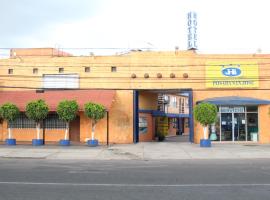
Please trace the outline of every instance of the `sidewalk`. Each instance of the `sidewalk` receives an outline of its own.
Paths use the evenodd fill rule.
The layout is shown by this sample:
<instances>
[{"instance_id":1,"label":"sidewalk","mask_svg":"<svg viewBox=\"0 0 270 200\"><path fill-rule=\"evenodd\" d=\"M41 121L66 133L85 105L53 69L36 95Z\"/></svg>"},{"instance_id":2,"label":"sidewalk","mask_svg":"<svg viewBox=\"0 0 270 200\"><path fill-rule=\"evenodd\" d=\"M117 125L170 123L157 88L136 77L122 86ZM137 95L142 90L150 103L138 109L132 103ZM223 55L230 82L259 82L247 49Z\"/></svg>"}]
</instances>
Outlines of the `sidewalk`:
<instances>
[{"instance_id":1,"label":"sidewalk","mask_svg":"<svg viewBox=\"0 0 270 200\"><path fill-rule=\"evenodd\" d=\"M266 158L270 158L270 145L252 144L222 144L216 143L210 148L200 148L198 144L170 142L141 142L143 143L133 144L113 145L109 147L105 146L93 147L89 147L85 145L63 147L55 145L49 145L37 147L34 147L30 145L22 145L12 146L0 145L0 159L12 158L39 159L78 159L101 160L129 160L133 159L144 160L177 159L247 159Z\"/></svg>"}]
</instances>

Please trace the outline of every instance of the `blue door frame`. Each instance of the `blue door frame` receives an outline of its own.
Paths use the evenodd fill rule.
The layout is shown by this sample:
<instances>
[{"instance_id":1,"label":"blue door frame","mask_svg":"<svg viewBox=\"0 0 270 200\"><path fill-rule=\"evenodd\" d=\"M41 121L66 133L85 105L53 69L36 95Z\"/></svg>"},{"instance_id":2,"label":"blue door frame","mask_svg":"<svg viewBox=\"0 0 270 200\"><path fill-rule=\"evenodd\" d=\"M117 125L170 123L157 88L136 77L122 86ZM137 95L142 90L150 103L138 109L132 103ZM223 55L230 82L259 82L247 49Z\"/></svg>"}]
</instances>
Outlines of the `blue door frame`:
<instances>
[{"instance_id":1,"label":"blue door frame","mask_svg":"<svg viewBox=\"0 0 270 200\"><path fill-rule=\"evenodd\" d=\"M194 143L194 125L193 110L193 92L192 90L188 90L184 92L188 93L188 97L189 113L189 117L188 119L190 132L189 133L189 142Z\"/></svg>"},{"instance_id":2,"label":"blue door frame","mask_svg":"<svg viewBox=\"0 0 270 200\"><path fill-rule=\"evenodd\" d=\"M152 113L153 116L158 113L158 115L162 114L158 112L161 112L159 111L148 111L144 110L144 111L141 110L139 111L139 92L136 90L134 90L133 93L133 141L134 143L138 143L139 141L139 112L144 112L148 112ZM184 90L182 91L188 94L189 113L188 116L187 116L184 114L177 115L178 117L188 117L189 127L190 131L189 136L189 142L193 143L194 141L194 128L193 109L193 91L191 90ZM164 114L165 116L165 113Z\"/></svg>"},{"instance_id":3,"label":"blue door frame","mask_svg":"<svg viewBox=\"0 0 270 200\"><path fill-rule=\"evenodd\" d=\"M133 141L134 143L138 143L139 141L139 92L136 90L134 90L133 93Z\"/></svg>"}]
</instances>

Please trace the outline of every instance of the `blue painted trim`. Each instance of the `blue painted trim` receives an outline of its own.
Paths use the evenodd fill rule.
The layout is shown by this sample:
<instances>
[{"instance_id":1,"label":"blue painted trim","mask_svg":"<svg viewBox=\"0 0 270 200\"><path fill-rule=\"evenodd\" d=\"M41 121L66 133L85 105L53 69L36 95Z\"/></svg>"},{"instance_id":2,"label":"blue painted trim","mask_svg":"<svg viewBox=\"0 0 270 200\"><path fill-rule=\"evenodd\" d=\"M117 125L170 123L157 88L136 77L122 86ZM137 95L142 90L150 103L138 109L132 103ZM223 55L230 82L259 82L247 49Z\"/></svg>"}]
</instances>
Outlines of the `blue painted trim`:
<instances>
[{"instance_id":1,"label":"blue painted trim","mask_svg":"<svg viewBox=\"0 0 270 200\"><path fill-rule=\"evenodd\" d=\"M7 144L5 145L16 145L16 139L6 139L5 143Z\"/></svg>"},{"instance_id":2,"label":"blue painted trim","mask_svg":"<svg viewBox=\"0 0 270 200\"><path fill-rule=\"evenodd\" d=\"M183 122L181 118L179 118L178 121L178 126L179 134L182 134L184 132L183 127Z\"/></svg>"},{"instance_id":3,"label":"blue painted trim","mask_svg":"<svg viewBox=\"0 0 270 200\"><path fill-rule=\"evenodd\" d=\"M59 143L59 145L64 146L69 146L70 144L70 140L60 140Z\"/></svg>"},{"instance_id":4,"label":"blue painted trim","mask_svg":"<svg viewBox=\"0 0 270 200\"><path fill-rule=\"evenodd\" d=\"M98 140L94 139L95 140L87 140L87 145L91 147L95 147L98 146L99 143Z\"/></svg>"},{"instance_id":5,"label":"blue painted trim","mask_svg":"<svg viewBox=\"0 0 270 200\"><path fill-rule=\"evenodd\" d=\"M144 110L140 109L139 112L140 113L147 113L152 114L153 112L153 110Z\"/></svg>"},{"instance_id":6,"label":"blue painted trim","mask_svg":"<svg viewBox=\"0 0 270 200\"><path fill-rule=\"evenodd\" d=\"M189 97L188 95L189 111L189 131L190 129L189 136L189 141L192 143L194 143L194 125L193 110L193 92L191 89L190 91L186 91L187 94L188 92Z\"/></svg>"},{"instance_id":7,"label":"blue painted trim","mask_svg":"<svg viewBox=\"0 0 270 200\"><path fill-rule=\"evenodd\" d=\"M211 147L211 140L209 139L201 139L200 142L200 147Z\"/></svg>"},{"instance_id":8,"label":"blue painted trim","mask_svg":"<svg viewBox=\"0 0 270 200\"><path fill-rule=\"evenodd\" d=\"M133 92L133 141L134 143L138 143L139 141L139 92L135 90Z\"/></svg>"},{"instance_id":9,"label":"blue painted trim","mask_svg":"<svg viewBox=\"0 0 270 200\"><path fill-rule=\"evenodd\" d=\"M44 145L44 140L42 139L32 139L32 145L35 146L40 146Z\"/></svg>"},{"instance_id":10,"label":"blue painted trim","mask_svg":"<svg viewBox=\"0 0 270 200\"><path fill-rule=\"evenodd\" d=\"M189 116L189 114L180 114L170 113L166 113L162 111L152 110L139 110L139 113L148 113L153 115L151 116L158 117L165 117L180 118L188 118Z\"/></svg>"}]
</instances>

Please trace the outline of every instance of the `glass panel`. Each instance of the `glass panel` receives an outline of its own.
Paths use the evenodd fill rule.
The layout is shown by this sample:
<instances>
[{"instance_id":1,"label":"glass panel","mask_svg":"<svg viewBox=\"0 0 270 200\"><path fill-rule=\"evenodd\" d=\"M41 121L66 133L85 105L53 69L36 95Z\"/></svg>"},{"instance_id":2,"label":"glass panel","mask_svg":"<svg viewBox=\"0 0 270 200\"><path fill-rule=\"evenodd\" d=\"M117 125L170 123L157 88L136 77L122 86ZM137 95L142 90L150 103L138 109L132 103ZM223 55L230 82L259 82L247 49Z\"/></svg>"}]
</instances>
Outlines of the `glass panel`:
<instances>
[{"instance_id":1,"label":"glass panel","mask_svg":"<svg viewBox=\"0 0 270 200\"><path fill-rule=\"evenodd\" d=\"M147 133L148 129L147 126L148 128L147 118L145 117L139 117L139 133L142 134Z\"/></svg>"},{"instance_id":2,"label":"glass panel","mask_svg":"<svg viewBox=\"0 0 270 200\"><path fill-rule=\"evenodd\" d=\"M221 113L221 141L232 141L232 113Z\"/></svg>"},{"instance_id":3,"label":"glass panel","mask_svg":"<svg viewBox=\"0 0 270 200\"><path fill-rule=\"evenodd\" d=\"M220 141L220 113L218 113L216 121L216 123L215 123L209 127L209 136L210 140L215 141Z\"/></svg>"},{"instance_id":4,"label":"glass panel","mask_svg":"<svg viewBox=\"0 0 270 200\"><path fill-rule=\"evenodd\" d=\"M252 141L257 142L258 140L258 114L256 113L247 113L247 139L248 141Z\"/></svg>"},{"instance_id":5,"label":"glass panel","mask_svg":"<svg viewBox=\"0 0 270 200\"><path fill-rule=\"evenodd\" d=\"M247 106L247 112L258 112L258 107L256 106Z\"/></svg>"},{"instance_id":6,"label":"glass panel","mask_svg":"<svg viewBox=\"0 0 270 200\"><path fill-rule=\"evenodd\" d=\"M237 106L233 107L227 106L229 107L220 107L219 110L221 113L232 113L236 112L239 113L243 113L245 112L245 108L242 106Z\"/></svg>"},{"instance_id":7,"label":"glass panel","mask_svg":"<svg viewBox=\"0 0 270 200\"><path fill-rule=\"evenodd\" d=\"M234 113L234 141L244 141L246 140L246 136L245 125L246 124L245 115L244 113Z\"/></svg>"}]
</instances>

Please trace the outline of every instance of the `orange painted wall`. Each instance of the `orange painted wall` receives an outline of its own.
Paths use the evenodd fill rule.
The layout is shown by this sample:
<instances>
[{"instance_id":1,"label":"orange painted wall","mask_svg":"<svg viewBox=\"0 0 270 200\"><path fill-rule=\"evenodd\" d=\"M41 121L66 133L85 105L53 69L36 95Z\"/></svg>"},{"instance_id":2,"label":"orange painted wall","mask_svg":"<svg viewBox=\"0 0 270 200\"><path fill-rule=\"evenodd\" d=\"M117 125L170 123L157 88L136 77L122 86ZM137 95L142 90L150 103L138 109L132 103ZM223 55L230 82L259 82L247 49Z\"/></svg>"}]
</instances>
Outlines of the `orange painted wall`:
<instances>
[{"instance_id":1,"label":"orange painted wall","mask_svg":"<svg viewBox=\"0 0 270 200\"><path fill-rule=\"evenodd\" d=\"M157 110L157 105L158 95L157 93L142 91L140 92L139 93L139 109L146 110Z\"/></svg>"},{"instance_id":2,"label":"orange painted wall","mask_svg":"<svg viewBox=\"0 0 270 200\"><path fill-rule=\"evenodd\" d=\"M109 111L109 143L133 143L133 91L129 90L120 90L122 91L117 91L111 108ZM91 121L82 113L80 113L80 141L84 143L87 138L91 139L91 132L92 128L91 125ZM96 127L95 138L99 140L100 143L107 143L107 120L105 115L105 118L99 121Z\"/></svg>"},{"instance_id":3,"label":"orange painted wall","mask_svg":"<svg viewBox=\"0 0 270 200\"><path fill-rule=\"evenodd\" d=\"M169 123L168 136L175 136L176 135L176 131L177 129L173 127L174 124L172 122L172 118L170 118L168 119Z\"/></svg>"},{"instance_id":4,"label":"orange painted wall","mask_svg":"<svg viewBox=\"0 0 270 200\"><path fill-rule=\"evenodd\" d=\"M153 132L153 119L151 114L145 113L141 113L140 112L139 117L146 117L147 119L147 124L148 126L147 133L140 133L139 136L139 141L141 142L152 141L154 137Z\"/></svg>"},{"instance_id":5,"label":"orange painted wall","mask_svg":"<svg viewBox=\"0 0 270 200\"><path fill-rule=\"evenodd\" d=\"M258 116L259 120L258 119L259 125L259 142L262 143L270 143L270 128L269 123L270 125L269 109L269 105L261 105L263 106L259 106L258 112Z\"/></svg>"},{"instance_id":6,"label":"orange painted wall","mask_svg":"<svg viewBox=\"0 0 270 200\"><path fill-rule=\"evenodd\" d=\"M185 118L184 121L184 128L183 135L189 135L190 130L189 127L188 122L188 118Z\"/></svg>"},{"instance_id":7,"label":"orange painted wall","mask_svg":"<svg viewBox=\"0 0 270 200\"><path fill-rule=\"evenodd\" d=\"M133 143L133 91L129 90L120 90L122 91L117 91L110 110L109 113L109 143ZM91 132L92 128L91 125L91 121L85 116L83 112L80 112L80 141L85 142L87 138L91 139ZM18 141L30 141L36 137L36 129L13 129L12 132L14 138ZM107 115L101 120L99 121L96 127L95 134L95 139L98 139L100 143L107 143ZM64 138L65 129L45 129L45 141L58 141ZM8 130L7 129L7 124L5 121L3 124L3 131L0 127L0 139L5 140L7 137Z\"/></svg>"},{"instance_id":8,"label":"orange painted wall","mask_svg":"<svg viewBox=\"0 0 270 200\"><path fill-rule=\"evenodd\" d=\"M32 139L36 139L37 135L36 129L12 129L12 137L18 141L32 141ZM46 141L59 141L60 139L64 139L64 135L65 131L64 129L45 129L44 131L44 135L45 137L43 139ZM4 141L8 136L7 122L5 120L3 124L3 129L2 134L1 141ZM43 135L43 130L41 129L40 136L42 140Z\"/></svg>"},{"instance_id":9,"label":"orange painted wall","mask_svg":"<svg viewBox=\"0 0 270 200\"><path fill-rule=\"evenodd\" d=\"M196 103L196 102L203 99L216 97L231 96L251 97L255 98L264 99L270 100L270 91L266 90L265 91L255 90L249 91L251 90L236 90L232 91L228 90L229 91L215 91L211 92L207 91L194 91L193 95L194 97L194 107ZM269 105L260 105L258 110L259 124L259 142L262 143L270 143L270 128L269 124L270 120L269 111ZM194 136L195 143L199 143L200 139L203 138L203 129L201 125L197 122L195 120L194 133L195 131Z\"/></svg>"},{"instance_id":10,"label":"orange painted wall","mask_svg":"<svg viewBox=\"0 0 270 200\"><path fill-rule=\"evenodd\" d=\"M8 68L14 69L13 80L14 81L10 81L10 77L2 77L1 86L24 87L42 87L42 74L57 74L59 66L64 67L66 73L77 73L82 77L86 77L80 79L80 87L83 88L125 89L122 91L117 91L116 99L110 112L110 141L120 143L131 143L133 140L133 119L132 114L133 106L131 89L173 89L190 88L194 89L194 102L207 98L223 96L242 96L266 99L270 99L269 86L269 81L260 81L259 89L267 89L265 90L233 90L219 91L206 88L205 83L205 66L206 62L223 61L227 63L234 62L246 63L255 62L259 64L259 78L266 77L270 77L269 62L270 54L264 54L198 54L193 51L180 51L178 52L132 52L126 55L102 56L68 57L29 57L5 59L0 59L0 74L4 75L8 75ZM268 106L259 106L259 138L261 143L265 143L269 141L270 127L268 112ZM154 100L154 95L145 94L140 95L140 109L151 108L156 108L156 105L148 103L151 101L144 101L144 96L151 96ZM195 142L198 142L202 135L202 128L195 122ZM84 73L84 66L91 66L91 73ZM26 82L24 77L19 77L14 75L31 75L34 77L28 78ZM101 133L97 133L97 136L104 140L104 129ZM86 132L81 129L81 141L85 138ZM111 72L111 66L117 66L117 72ZM33 74L33 68L39 68L38 74ZM143 78L146 71L151 76L148 78ZM156 78L156 73L162 73L162 78ZM130 78L133 73L138 76L135 78ZM170 77L171 72L175 74L175 78ZM188 74L188 78L183 77L184 72ZM12 90L7 88L1 90Z\"/></svg>"},{"instance_id":11,"label":"orange painted wall","mask_svg":"<svg viewBox=\"0 0 270 200\"><path fill-rule=\"evenodd\" d=\"M4 141L3 132L3 123L0 123L0 141Z\"/></svg>"}]
</instances>

